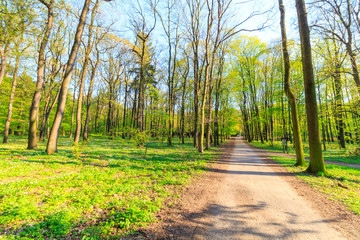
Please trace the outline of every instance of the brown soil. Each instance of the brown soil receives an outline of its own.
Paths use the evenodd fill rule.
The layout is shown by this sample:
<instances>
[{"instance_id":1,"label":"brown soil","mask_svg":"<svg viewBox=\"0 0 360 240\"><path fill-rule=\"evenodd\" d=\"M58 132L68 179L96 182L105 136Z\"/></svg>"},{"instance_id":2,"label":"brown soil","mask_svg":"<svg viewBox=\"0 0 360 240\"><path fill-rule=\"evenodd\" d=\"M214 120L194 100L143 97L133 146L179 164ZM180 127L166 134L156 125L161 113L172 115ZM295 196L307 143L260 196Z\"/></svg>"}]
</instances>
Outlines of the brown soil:
<instances>
[{"instance_id":1,"label":"brown soil","mask_svg":"<svg viewBox=\"0 0 360 240\"><path fill-rule=\"evenodd\" d=\"M264 150L252 147L236 137L224 146L223 153L216 162L210 165L208 171L199 178L193 181L182 194L181 201L170 208L162 211L159 215L159 222L141 230L140 238L151 239L359 239L360 233L360 217L347 210L345 206L328 199L321 193L313 189L302 180L298 178L281 166L270 159Z\"/></svg>"}]
</instances>

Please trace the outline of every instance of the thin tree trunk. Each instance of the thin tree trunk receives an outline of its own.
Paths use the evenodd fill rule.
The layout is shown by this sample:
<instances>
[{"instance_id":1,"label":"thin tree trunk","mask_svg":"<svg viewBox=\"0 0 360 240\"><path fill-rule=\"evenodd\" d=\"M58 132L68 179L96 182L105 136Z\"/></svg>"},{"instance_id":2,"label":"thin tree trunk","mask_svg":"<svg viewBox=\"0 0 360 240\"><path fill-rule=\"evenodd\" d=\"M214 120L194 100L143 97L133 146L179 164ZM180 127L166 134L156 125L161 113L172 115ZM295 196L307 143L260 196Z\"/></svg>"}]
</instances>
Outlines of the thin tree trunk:
<instances>
[{"instance_id":1,"label":"thin tree trunk","mask_svg":"<svg viewBox=\"0 0 360 240\"><path fill-rule=\"evenodd\" d=\"M49 116L58 99L60 92L60 86L59 88L56 95L54 100L53 101L51 105L50 104L52 87L50 87L50 92L44 108L44 112L41 126L40 131L40 141L43 141L45 136L45 131L46 125L48 121Z\"/></svg>"},{"instance_id":2,"label":"thin tree trunk","mask_svg":"<svg viewBox=\"0 0 360 240\"><path fill-rule=\"evenodd\" d=\"M16 87L17 83L17 79L19 67L20 59L20 55L19 53L16 57L16 61L15 66L13 78L12 88L11 90L9 104L8 109L8 113L7 118L5 124L5 128L4 132L3 143L8 143L8 137L10 128L10 124L12 115L13 105Z\"/></svg>"},{"instance_id":3,"label":"thin tree trunk","mask_svg":"<svg viewBox=\"0 0 360 240\"><path fill-rule=\"evenodd\" d=\"M6 71L7 61L7 57L9 50L8 44L5 44L5 48L4 49L3 44L1 41L0 44L1 44L0 47L1 63L0 68L0 86L4 78Z\"/></svg>"},{"instance_id":4,"label":"thin tree trunk","mask_svg":"<svg viewBox=\"0 0 360 240\"><path fill-rule=\"evenodd\" d=\"M100 61L99 52L98 50L97 55L97 59L95 65L92 69L91 77L90 81L90 85L88 90L86 106L86 116L84 128L83 139L86 143L87 142L89 133L90 114L91 98L92 98L93 88L96 72Z\"/></svg>"},{"instance_id":5,"label":"thin tree trunk","mask_svg":"<svg viewBox=\"0 0 360 240\"><path fill-rule=\"evenodd\" d=\"M47 154L52 154L57 151L57 142L62 120L66 105L66 99L69 85L71 80L72 72L76 58L81 39L84 28L89 7L91 0L85 0L81 15L80 16L79 23L76 32L74 42L67 64L65 74L63 80L59 97L57 110L54 121L51 131L46 150Z\"/></svg>"},{"instance_id":6,"label":"thin tree trunk","mask_svg":"<svg viewBox=\"0 0 360 240\"><path fill-rule=\"evenodd\" d=\"M37 129L38 125L37 121L39 113L39 109L41 97L41 93L43 85L44 72L45 68L45 52L46 48L51 32L53 26L54 14L53 12L55 0L51 0L48 4L47 2L41 0L40 2L44 4L47 7L48 11L47 23L44 34L43 38L40 45L38 60L37 77L36 89L33 96L32 104L30 110L29 123L28 144L27 149L37 149Z\"/></svg>"},{"instance_id":7,"label":"thin tree trunk","mask_svg":"<svg viewBox=\"0 0 360 240\"><path fill-rule=\"evenodd\" d=\"M77 87L75 84L73 95L72 107L71 120L71 125L69 137L71 139L73 135L73 131L74 119L75 108L76 92Z\"/></svg>"},{"instance_id":8,"label":"thin tree trunk","mask_svg":"<svg viewBox=\"0 0 360 240\"><path fill-rule=\"evenodd\" d=\"M97 9L98 7L99 0L97 0L92 10L91 15L90 25L89 26L88 41L85 52L85 59L83 65L82 73L80 77L78 102L77 103L76 127L74 140L74 144L78 144L80 138L82 126L82 106L84 87L86 75L87 74L88 64L90 59L90 55L92 51L92 44L93 26ZM88 91L93 91L91 90L93 89L90 90L91 86ZM86 138L87 140L87 135Z\"/></svg>"},{"instance_id":9,"label":"thin tree trunk","mask_svg":"<svg viewBox=\"0 0 360 240\"><path fill-rule=\"evenodd\" d=\"M285 24L285 8L283 2L283 0L279 0L279 4L281 16L281 21L282 43L284 63L284 86L285 92L289 100L291 111L292 122L295 148L296 152L296 166L306 166L304 155L299 122L297 106L297 100L295 95L290 88L290 59L287 46L287 38Z\"/></svg>"},{"instance_id":10,"label":"thin tree trunk","mask_svg":"<svg viewBox=\"0 0 360 240\"><path fill-rule=\"evenodd\" d=\"M341 94L342 89L341 76L340 69L340 65L337 61L335 64L334 82L335 88L335 102L336 112L335 110L336 116L336 122L338 129L338 138L340 145L340 147L345 149L346 148L345 144L344 127L343 117L342 96L342 92ZM337 54L335 54L336 56L336 62L337 60Z\"/></svg>"},{"instance_id":11,"label":"thin tree trunk","mask_svg":"<svg viewBox=\"0 0 360 240\"><path fill-rule=\"evenodd\" d=\"M183 76L182 96L181 109L181 140L182 144L185 144L185 98L186 92L187 80L189 72L189 59L187 59L187 66L185 72Z\"/></svg>"},{"instance_id":12,"label":"thin tree trunk","mask_svg":"<svg viewBox=\"0 0 360 240\"><path fill-rule=\"evenodd\" d=\"M128 92L128 81L129 80L125 79L125 94L123 116L123 122L122 126L123 126L122 134L122 138L125 139L125 132L126 120L127 108Z\"/></svg>"}]
</instances>

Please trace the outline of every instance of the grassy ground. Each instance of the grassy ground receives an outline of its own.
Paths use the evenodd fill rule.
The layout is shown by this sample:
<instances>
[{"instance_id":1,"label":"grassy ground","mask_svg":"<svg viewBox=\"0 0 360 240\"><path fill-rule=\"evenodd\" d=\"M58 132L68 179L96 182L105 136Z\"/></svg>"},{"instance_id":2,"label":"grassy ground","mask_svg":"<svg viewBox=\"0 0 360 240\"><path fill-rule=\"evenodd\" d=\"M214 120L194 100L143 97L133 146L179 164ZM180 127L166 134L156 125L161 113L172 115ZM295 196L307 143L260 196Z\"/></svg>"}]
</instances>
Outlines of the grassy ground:
<instances>
[{"instance_id":1,"label":"grassy ground","mask_svg":"<svg viewBox=\"0 0 360 240\"><path fill-rule=\"evenodd\" d=\"M336 143L331 143L326 145L327 149L327 151L323 151L324 160L351 163L360 164L360 156L356 154L355 155L355 150L360 147L359 146L354 144L348 144L346 145L347 149L340 149L338 144ZM281 143L280 141L276 141L274 142L274 146L271 146L270 142L269 142L262 144L262 143L258 141L253 141L251 145L275 152L283 152ZM289 149L289 154L292 155L296 155L295 153L295 149L292 144L288 143ZM305 157L309 157L309 151L308 144L304 144L304 153Z\"/></svg>"},{"instance_id":2,"label":"grassy ground","mask_svg":"<svg viewBox=\"0 0 360 240\"><path fill-rule=\"evenodd\" d=\"M289 171L293 172L300 178L304 180L314 188L323 193L329 198L336 201L340 202L346 205L348 209L360 215L360 169L334 165L327 165L328 176L320 176L308 174L304 172L305 168L297 167L294 166L294 160L292 159L281 157L275 157L274 155L273 159L283 165L286 166Z\"/></svg>"},{"instance_id":3,"label":"grassy ground","mask_svg":"<svg viewBox=\"0 0 360 240\"><path fill-rule=\"evenodd\" d=\"M294 166L295 160L290 158L274 156L272 158L284 166L290 171L295 173L296 176L304 180L314 188L323 193L329 198L342 203L346 205L348 209L360 215L360 169L330 164L327 164L326 167L328 172L328 176L320 176L308 174L305 172L306 168L296 167ZM338 144L327 144L327 151L323 151L324 160L360 164L360 157L354 154L355 150L358 146L356 145L347 145L347 149L344 150L339 148ZM252 142L251 145L275 152L282 152L281 142L275 142L272 148L269 143ZM309 157L309 148L305 145L304 152L306 157ZM295 149L291 146L289 150L290 155L295 155Z\"/></svg>"},{"instance_id":4,"label":"grassy ground","mask_svg":"<svg viewBox=\"0 0 360 240\"><path fill-rule=\"evenodd\" d=\"M138 227L156 221L155 215L160 209L171 205L178 196L177 191L189 182L189 179L204 170L207 160L216 157L214 150L200 156L189 141L185 146L176 142L172 148L153 140L149 142L146 157L144 149L140 150L133 141L119 139L115 140L109 140L103 137L92 137L86 146L73 147L70 139L64 138L59 139L59 152L51 156L46 155L44 151L45 147L42 143L37 151L26 151L26 138L11 138L9 144L0 146L0 233L9 239L32 237L37 239L48 238L52 239L65 237L89 239L118 238L134 231Z\"/></svg>"}]
</instances>

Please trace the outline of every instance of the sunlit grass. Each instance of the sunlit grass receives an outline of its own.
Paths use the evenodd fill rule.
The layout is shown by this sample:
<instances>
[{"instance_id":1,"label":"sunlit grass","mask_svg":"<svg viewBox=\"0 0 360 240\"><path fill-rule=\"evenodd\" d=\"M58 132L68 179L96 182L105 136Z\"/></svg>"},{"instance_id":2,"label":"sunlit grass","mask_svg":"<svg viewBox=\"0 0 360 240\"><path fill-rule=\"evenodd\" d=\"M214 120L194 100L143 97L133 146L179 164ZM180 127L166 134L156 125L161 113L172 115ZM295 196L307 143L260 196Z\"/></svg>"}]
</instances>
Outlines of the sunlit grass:
<instances>
[{"instance_id":1,"label":"sunlit grass","mask_svg":"<svg viewBox=\"0 0 360 240\"><path fill-rule=\"evenodd\" d=\"M328 164L327 167L328 176L321 176L308 174L303 171L307 168L296 167L293 165L295 160L291 159L282 157L277 157L273 156L272 158L276 161L285 166L290 171L296 173L297 177L298 177L304 180L314 188L323 193L329 198L336 201L340 202L346 205L348 209L360 215L360 169L347 167Z\"/></svg>"},{"instance_id":2,"label":"sunlit grass","mask_svg":"<svg viewBox=\"0 0 360 240\"><path fill-rule=\"evenodd\" d=\"M202 155L193 148L190 140L184 145L177 142L171 148L152 139L147 145L147 153L145 158L145 148L141 151L133 141L120 139L112 140L102 137L92 137L87 145L73 146L71 140L67 138L60 138L59 143L59 152L51 156L45 154L45 144L40 144L39 150L31 151L26 150L26 138L11 138L8 145L0 144L0 232L6 236L29 237L40 239L45 238L78 237L89 237L102 239L106 236L118 237L133 231L138 227L156 221L155 214L162 208L178 197L177 191L187 184L192 176L196 175L205 169L207 160L215 157L215 151L210 151Z\"/></svg>"},{"instance_id":3,"label":"sunlit grass","mask_svg":"<svg viewBox=\"0 0 360 240\"><path fill-rule=\"evenodd\" d=\"M324 160L341 162L350 163L360 164L360 156L354 154L356 149L360 147L359 146L355 144L348 144L346 145L346 149L341 149L337 143L328 143L326 144L327 150L323 152ZM255 142L251 142L251 145L275 152L283 152L282 148L281 141L274 141L274 143L272 147L270 142L265 142L263 145L262 143L258 141L253 141ZM293 145L289 143L288 142L289 150L289 154L291 155L295 155L295 149ZM304 144L304 153L305 157L309 157L309 151L308 144Z\"/></svg>"}]
</instances>

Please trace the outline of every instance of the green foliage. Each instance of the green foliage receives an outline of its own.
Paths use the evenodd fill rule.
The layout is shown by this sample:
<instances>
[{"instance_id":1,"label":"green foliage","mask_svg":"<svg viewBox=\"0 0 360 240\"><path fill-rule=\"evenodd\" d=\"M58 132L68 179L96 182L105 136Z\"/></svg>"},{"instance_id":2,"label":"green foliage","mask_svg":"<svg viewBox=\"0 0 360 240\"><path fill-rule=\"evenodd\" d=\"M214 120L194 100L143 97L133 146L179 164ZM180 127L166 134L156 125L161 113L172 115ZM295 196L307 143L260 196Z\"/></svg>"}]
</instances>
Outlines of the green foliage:
<instances>
[{"instance_id":1,"label":"green foliage","mask_svg":"<svg viewBox=\"0 0 360 240\"><path fill-rule=\"evenodd\" d=\"M202 172L206 165L206 161L214 156L211 151L204 154L199 154L196 149L192 149L192 143L188 142L184 145L174 144L173 148L168 148L153 139L145 144L150 150L145 160L138 150L135 139L125 140L116 138L112 141L100 136L92 136L92 140L85 145L75 147L69 138L59 138L59 152L50 157L44 153L45 144L41 143L39 150L29 151L25 150L26 139L12 136L8 145L3 145L0 149L0 213L0 234L5 234L10 239L18 236L23 238L48 239L70 238L101 239L108 237L118 238L136 230L140 226L156 221L156 213L161 209L166 207L168 200L176 198L177 194L189 181L191 177Z\"/></svg>"},{"instance_id":2,"label":"green foliage","mask_svg":"<svg viewBox=\"0 0 360 240\"><path fill-rule=\"evenodd\" d=\"M137 146L141 147L140 148L144 146L144 142L145 143L148 141L149 137L149 135L147 131L139 131L139 130L135 133L134 137L135 143L136 141Z\"/></svg>"}]
</instances>

